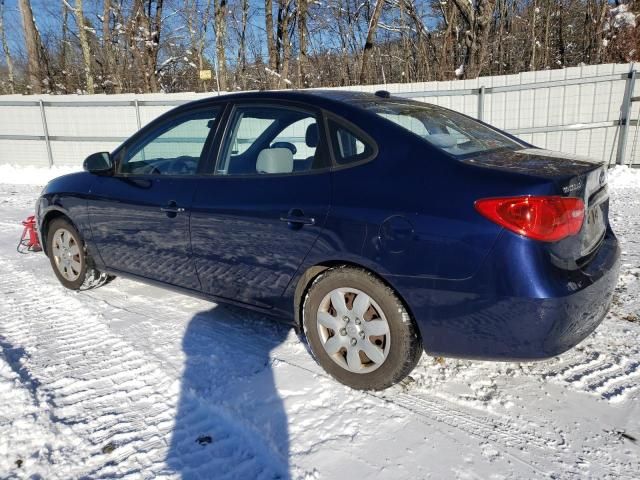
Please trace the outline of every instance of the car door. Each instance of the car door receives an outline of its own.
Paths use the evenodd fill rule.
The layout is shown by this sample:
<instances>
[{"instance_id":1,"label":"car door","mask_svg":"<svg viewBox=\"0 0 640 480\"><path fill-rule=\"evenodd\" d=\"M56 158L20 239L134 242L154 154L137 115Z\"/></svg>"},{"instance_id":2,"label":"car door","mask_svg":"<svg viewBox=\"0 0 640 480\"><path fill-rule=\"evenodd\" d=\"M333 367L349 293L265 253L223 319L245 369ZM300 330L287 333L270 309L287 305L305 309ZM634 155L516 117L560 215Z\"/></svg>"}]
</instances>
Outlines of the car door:
<instances>
[{"instance_id":1,"label":"car door","mask_svg":"<svg viewBox=\"0 0 640 480\"><path fill-rule=\"evenodd\" d=\"M189 217L195 182L214 138L219 106L191 110L164 118L115 152L116 172L113 176L99 176L92 185L88 205L93 239L102 260L109 269L125 272L185 288L200 290L200 285L190 251L189 232Z\"/></svg>"},{"instance_id":2,"label":"car door","mask_svg":"<svg viewBox=\"0 0 640 480\"><path fill-rule=\"evenodd\" d=\"M217 163L210 177L200 181L192 203L191 230L193 256L204 291L209 294L263 307L270 307L282 294L323 228L330 204L330 183L328 150L320 113L313 110L278 104L242 102L233 108L221 139Z\"/></svg>"}]
</instances>

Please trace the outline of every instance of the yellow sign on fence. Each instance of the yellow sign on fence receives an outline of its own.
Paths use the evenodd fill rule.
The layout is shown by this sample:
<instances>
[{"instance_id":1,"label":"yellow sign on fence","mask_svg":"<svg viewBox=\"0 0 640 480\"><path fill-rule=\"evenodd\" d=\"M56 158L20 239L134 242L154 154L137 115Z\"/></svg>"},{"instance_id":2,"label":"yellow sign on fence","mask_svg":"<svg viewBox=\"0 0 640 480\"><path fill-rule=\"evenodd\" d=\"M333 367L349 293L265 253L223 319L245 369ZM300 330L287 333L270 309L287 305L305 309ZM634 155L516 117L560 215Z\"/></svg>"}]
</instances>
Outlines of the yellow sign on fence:
<instances>
[{"instance_id":1,"label":"yellow sign on fence","mask_svg":"<svg viewBox=\"0 0 640 480\"><path fill-rule=\"evenodd\" d=\"M212 71L209 69L205 70L200 70L199 73L199 78L202 80L210 80L212 77Z\"/></svg>"}]
</instances>

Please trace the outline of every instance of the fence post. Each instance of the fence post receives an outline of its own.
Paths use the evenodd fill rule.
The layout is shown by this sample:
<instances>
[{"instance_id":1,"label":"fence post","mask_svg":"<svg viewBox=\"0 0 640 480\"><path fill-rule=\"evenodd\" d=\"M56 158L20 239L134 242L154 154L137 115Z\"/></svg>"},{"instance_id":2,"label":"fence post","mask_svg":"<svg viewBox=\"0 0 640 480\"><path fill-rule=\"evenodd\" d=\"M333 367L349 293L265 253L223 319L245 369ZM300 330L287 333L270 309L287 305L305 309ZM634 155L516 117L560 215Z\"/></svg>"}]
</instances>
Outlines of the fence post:
<instances>
[{"instance_id":1,"label":"fence post","mask_svg":"<svg viewBox=\"0 0 640 480\"><path fill-rule=\"evenodd\" d=\"M617 165L623 165L625 160L627 139L630 121L631 105L631 100L633 93L636 76L636 70L634 69L629 72L626 82L625 89L621 110L619 130L617 150L616 161Z\"/></svg>"},{"instance_id":2,"label":"fence post","mask_svg":"<svg viewBox=\"0 0 640 480\"><path fill-rule=\"evenodd\" d=\"M135 98L134 103L136 113L137 127L139 131L141 128L141 120L140 115L139 102L137 98L136 100Z\"/></svg>"},{"instance_id":3,"label":"fence post","mask_svg":"<svg viewBox=\"0 0 640 480\"><path fill-rule=\"evenodd\" d=\"M53 157L51 148L49 135L47 123L44 106L43 100L39 98L39 104L41 116L43 131L44 136L47 150L49 166L51 168L53 165Z\"/></svg>"},{"instance_id":4,"label":"fence post","mask_svg":"<svg viewBox=\"0 0 640 480\"><path fill-rule=\"evenodd\" d=\"M478 112L477 119L481 121L483 121L484 113L484 105L485 89L484 85L479 88L478 99Z\"/></svg>"}]
</instances>

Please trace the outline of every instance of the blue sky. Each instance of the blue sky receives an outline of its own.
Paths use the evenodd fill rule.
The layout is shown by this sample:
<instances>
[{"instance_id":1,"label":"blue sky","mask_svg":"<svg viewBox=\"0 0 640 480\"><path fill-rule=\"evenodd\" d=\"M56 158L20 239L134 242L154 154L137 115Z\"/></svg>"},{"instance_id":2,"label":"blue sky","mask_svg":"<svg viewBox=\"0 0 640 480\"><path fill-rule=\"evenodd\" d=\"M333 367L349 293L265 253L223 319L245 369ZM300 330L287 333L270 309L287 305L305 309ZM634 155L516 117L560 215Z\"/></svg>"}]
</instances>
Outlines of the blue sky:
<instances>
[{"instance_id":1,"label":"blue sky","mask_svg":"<svg viewBox=\"0 0 640 480\"><path fill-rule=\"evenodd\" d=\"M32 8L36 22L45 42L47 37L52 32L59 36L62 26L62 0L31 0ZM24 54L24 40L22 30L21 17L17 0L5 0L5 28L10 49L14 57L19 57ZM257 0L250 0L252 14L249 21L253 26L254 31L264 32L264 26L263 1ZM100 28L100 22L96 15L102 15L102 0L84 0L84 14L96 27ZM168 21L172 21L170 14L175 11L174 6L179 6L183 3L178 0L165 0L163 17L169 17ZM69 20L72 30L76 30L74 20L70 15ZM75 5L75 0L67 0L70 5Z\"/></svg>"},{"instance_id":2,"label":"blue sky","mask_svg":"<svg viewBox=\"0 0 640 480\"><path fill-rule=\"evenodd\" d=\"M62 25L62 0L31 0L33 11L39 29L45 42L51 37L52 33L59 38ZM11 51L15 59L19 58L24 56L24 42L18 0L5 0L5 27ZM249 0L251 14L249 18L250 29L258 38L257 48L266 56L266 46L264 36L264 0ZM84 0L85 15L99 31L101 24L97 16L102 14L103 0ZM311 39L314 44L309 45L310 49L337 46L334 34L329 31L325 33L316 31ZM183 24L179 18L170 14L183 5L182 0L165 0L163 17L168 18L168 24L177 23ZM214 58L213 32L209 28L209 33L212 37L208 43L204 55L210 59ZM236 54L231 43L227 56L227 60L233 63ZM437 21L433 16L427 16L425 20L428 27L432 28ZM417 3L425 10L429 11L427 0L422 0ZM72 14L69 18L71 30L77 31ZM228 30L233 43L233 37L231 25ZM76 0L67 0L69 4L74 5ZM0 53L0 63L4 63L4 58ZM312 8L328 8L322 7L312 4ZM207 0L200 0L203 4Z\"/></svg>"}]
</instances>

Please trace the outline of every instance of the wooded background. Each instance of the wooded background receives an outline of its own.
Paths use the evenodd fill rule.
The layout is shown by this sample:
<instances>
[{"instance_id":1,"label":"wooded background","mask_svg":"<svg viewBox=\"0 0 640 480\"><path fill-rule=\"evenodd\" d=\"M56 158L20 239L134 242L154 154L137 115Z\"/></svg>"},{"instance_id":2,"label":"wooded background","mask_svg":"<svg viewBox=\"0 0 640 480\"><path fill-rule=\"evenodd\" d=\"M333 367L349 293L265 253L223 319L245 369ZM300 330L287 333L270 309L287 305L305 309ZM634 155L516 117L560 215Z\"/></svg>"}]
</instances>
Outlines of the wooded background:
<instances>
[{"instance_id":1,"label":"wooded background","mask_svg":"<svg viewBox=\"0 0 640 480\"><path fill-rule=\"evenodd\" d=\"M475 78L481 75L502 75L532 70L556 69L585 64L635 62L640 52L640 32L635 19L640 11L640 0L622 1L594 0L163 0L0 0L0 39L3 55L0 65L0 93L125 93L246 90L251 89L323 87ZM211 80L199 78L199 70L212 70Z\"/></svg>"}]
</instances>

